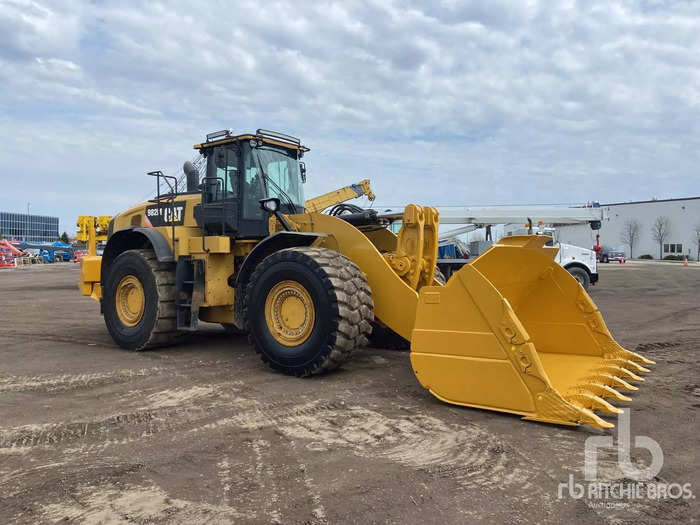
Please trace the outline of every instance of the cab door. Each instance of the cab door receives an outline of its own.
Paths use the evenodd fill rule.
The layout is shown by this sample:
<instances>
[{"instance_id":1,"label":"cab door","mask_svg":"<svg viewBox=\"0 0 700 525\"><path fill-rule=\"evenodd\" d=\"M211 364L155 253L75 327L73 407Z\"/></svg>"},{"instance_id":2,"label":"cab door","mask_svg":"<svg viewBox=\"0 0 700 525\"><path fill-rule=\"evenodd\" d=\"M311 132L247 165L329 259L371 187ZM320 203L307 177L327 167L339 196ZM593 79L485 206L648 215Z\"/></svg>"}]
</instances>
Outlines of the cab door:
<instances>
[{"instance_id":1,"label":"cab door","mask_svg":"<svg viewBox=\"0 0 700 525\"><path fill-rule=\"evenodd\" d=\"M269 236L269 214L261 209L260 200L268 197L268 189L262 173L260 173L258 163L254 156L253 150L248 143L243 143L242 148L242 164L243 168L241 176L241 209L239 227L239 238L263 238Z\"/></svg>"},{"instance_id":2,"label":"cab door","mask_svg":"<svg viewBox=\"0 0 700 525\"><path fill-rule=\"evenodd\" d=\"M207 235L237 235L239 230L241 159L240 148L238 144L234 143L215 147L209 154L207 161L207 173L202 182L202 204L195 209L196 220Z\"/></svg>"}]
</instances>

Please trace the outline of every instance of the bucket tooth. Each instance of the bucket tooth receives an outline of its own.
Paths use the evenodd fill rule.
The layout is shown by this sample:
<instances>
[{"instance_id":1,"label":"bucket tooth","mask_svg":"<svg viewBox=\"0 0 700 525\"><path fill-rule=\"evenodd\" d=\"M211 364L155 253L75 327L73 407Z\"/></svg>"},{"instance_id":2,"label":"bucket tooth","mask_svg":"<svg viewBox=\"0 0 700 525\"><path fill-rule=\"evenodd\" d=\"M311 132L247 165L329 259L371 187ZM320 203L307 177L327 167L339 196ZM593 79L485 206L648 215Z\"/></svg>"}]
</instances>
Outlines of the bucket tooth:
<instances>
[{"instance_id":1,"label":"bucket tooth","mask_svg":"<svg viewBox=\"0 0 700 525\"><path fill-rule=\"evenodd\" d=\"M597 415L590 409L580 407L576 407L578 410L581 417L581 422L586 423L592 426L600 428L614 428L614 424L606 421Z\"/></svg>"},{"instance_id":2,"label":"bucket tooth","mask_svg":"<svg viewBox=\"0 0 700 525\"><path fill-rule=\"evenodd\" d=\"M645 381L644 378L636 374L628 369L624 367L620 367L620 371L625 378L634 381L642 382Z\"/></svg>"},{"instance_id":3,"label":"bucket tooth","mask_svg":"<svg viewBox=\"0 0 700 525\"><path fill-rule=\"evenodd\" d=\"M565 398L571 402L592 410L598 410L605 413L612 414L621 414L623 411L609 403L597 395L584 393L579 393L575 394L571 394Z\"/></svg>"},{"instance_id":4,"label":"bucket tooth","mask_svg":"<svg viewBox=\"0 0 700 525\"><path fill-rule=\"evenodd\" d=\"M646 365L652 365L656 364L655 361L650 360L635 352L630 351L625 349L620 356L640 363Z\"/></svg>"},{"instance_id":5,"label":"bucket tooth","mask_svg":"<svg viewBox=\"0 0 700 525\"><path fill-rule=\"evenodd\" d=\"M632 398L620 393L612 387L601 383L595 383L585 388L594 391L594 393L602 397L605 397L609 399L613 399L616 401L632 401Z\"/></svg>"},{"instance_id":6,"label":"bucket tooth","mask_svg":"<svg viewBox=\"0 0 700 525\"><path fill-rule=\"evenodd\" d=\"M605 384L599 379L590 379L589 382L573 388L574 389L569 390L569 395L582 394L590 394L607 399L611 399L615 401L632 401L632 398L620 393L612 387Z\"/></svg>"},{"instance_id":7,"label":"bucket tooth","mask_svg":"<svg viewBox=\"0 0 700 525\"><path fill-rule=\"evenodd\" d=\"M652 371L651 370L645 367L644 367L637 363L632 361L628 361L628 363L625 367L632 370L633 371L641 373L649 373Z\"/></svg>"},{"instance_id":8,"label":"bucket tooth","mask_svg":"<svg viewBox=\"0 0 700 525\"><path fill-rule=\"evenodd\" d=\"M643 373L647 373L651 372L651 370L633 361L627 359L626 364L620 366L623 366L628 369L634 372Z\"/></svg>"},{"instance_id":9,"label":"bucket tooth","mask_svg":"<svg viewBox=\"0 0 700 525\"><path fill-rule=\"evenodd\" d=\"M618 401L627 402L632 401L632 399L620 393L610 386L596 382L592 382L578 389L578 392L585 393L590 393L603 398L612 399Z\"/></svg>"},{"instance_id":10,"label":"bucket tooth","mask_svg":"<svg viewBox=\"0 0 700 525\"><path fill-rule=\"evenodd\" d=\"M614 365L610 365L599 368L596 372L610 373L609 374L632 381L644 381L644 379L623 367Z\"/></svg>"},{"instance_id":11,"label":"bucket tooth","mask_svg":"<svg viewBox=\"0 0 700 525\"><path fill-rule=\"evenodd\" d=\"M610 358L606 360L606 364L620 366L629 370L633 372L642 373L649 373L650 369L646 368L635 362L631 360L623 358Z\"/></svg>"},{"instance_id":12,"label":"bucket tooth","mask_svg":"<svg viewBox=\"0 0 700 525\"><path fill-rule=\"evenodd\" d=\"M627 391L637 391L639 388L630 384L624 380L618 377L613 377L613 385Z\"/></svg>"},{"instance_id":13,"label":"bucket tooth","mask_svg":"<svg viewBox=\"0 0 700 525\"><path fill-rule=\"evenodd\" d=\"M638 390L638 388L628 383L622 379L611 374L603 372L596 374L595 379L601 380L605 383L618 388L629 391L634 391Z\"/></svg>"}]
</instances>

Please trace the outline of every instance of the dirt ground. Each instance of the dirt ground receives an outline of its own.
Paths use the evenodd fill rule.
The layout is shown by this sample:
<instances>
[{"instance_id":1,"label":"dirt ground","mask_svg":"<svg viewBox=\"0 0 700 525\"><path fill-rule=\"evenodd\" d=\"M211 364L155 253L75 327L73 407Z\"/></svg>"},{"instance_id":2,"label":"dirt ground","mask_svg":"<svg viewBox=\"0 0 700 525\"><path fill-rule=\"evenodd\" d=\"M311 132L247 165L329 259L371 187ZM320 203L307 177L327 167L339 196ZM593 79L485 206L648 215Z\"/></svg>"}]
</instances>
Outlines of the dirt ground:
<instances>
[{"instance_id":1,"label":"dirt ground","mask_svg":"<svg viewBox=\"0 0 700 525\"><path fill-rule=\"evenodd\" d=\"M605 509L590 499L558 498L558 488L570 475L582 482L585 438L615 432L524 422L516 416L446 405L424 392L412 374L408 353L364 348L339 372L310 379L290 378L267 370L243 337L230 338L214 324L180 346L139 353L119 349L110 340L96 302L78 295L78 265L66 264L0 271L0 523L31 523L55 521L153 523L468 523L482 520L494 523L677 523L698 520L699 507L696 499L640 499ZM656 482L690 484L697 498L700 492L698 411L700 407L700 266L629 264L600 265L601 281L591 292L619 343L658 361L630 405L632 436L650 436L663 449L664 463ZM617 466L616 452L599 453L599 476L611 481L626 479ZM648 465L651 456L642 449L632 449L632 461Z\"/></svg>"}]
</instances>

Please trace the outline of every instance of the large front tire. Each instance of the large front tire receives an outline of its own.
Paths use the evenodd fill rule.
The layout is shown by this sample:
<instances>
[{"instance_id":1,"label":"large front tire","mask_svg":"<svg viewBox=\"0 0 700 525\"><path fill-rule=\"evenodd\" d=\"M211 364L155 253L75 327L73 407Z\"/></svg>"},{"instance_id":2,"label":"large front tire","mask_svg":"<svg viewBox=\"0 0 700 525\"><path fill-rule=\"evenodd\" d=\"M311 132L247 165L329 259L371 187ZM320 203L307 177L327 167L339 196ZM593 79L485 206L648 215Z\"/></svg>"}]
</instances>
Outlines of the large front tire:
<instances>
[{"instance_id":1,"label":"large front tire","mask_svg":"<svg viewBox=\"0 0 700 525\"><path fill-rule=\"evenodd\" d=\"M175 272L174 265L158 261L153 250L141 249L125 251L117 257L109 268L104 282L103 297L103 305L105 324L114 341L122 348L133 350L141 350L169 344L173 342L178 334L176 327L175 288Z\"/></svg>"},{"instance_id":2,"label":"large front tire","mask_svg":"<svg viewBox=\"0 0 700 525\"><path fill-rule=\"evenodd\" d=\"M362 271L348 258L332 250L321 248L289 248L273 253L260 263L251 277L246 290L246 318L252 341L262 360L272 368L289 375L308 376L337 368L348 359L356 348L366 344L374 317L370 288Z\"/></svg>"}]
</instances>

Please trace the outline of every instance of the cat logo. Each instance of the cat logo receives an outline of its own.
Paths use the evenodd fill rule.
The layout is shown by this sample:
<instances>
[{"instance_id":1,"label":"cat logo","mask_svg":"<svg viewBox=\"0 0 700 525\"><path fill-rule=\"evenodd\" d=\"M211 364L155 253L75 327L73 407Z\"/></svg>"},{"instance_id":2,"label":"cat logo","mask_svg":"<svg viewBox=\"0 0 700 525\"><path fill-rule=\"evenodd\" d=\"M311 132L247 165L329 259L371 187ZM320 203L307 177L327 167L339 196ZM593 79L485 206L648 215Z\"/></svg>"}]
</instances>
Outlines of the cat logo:
<instances>
[{"instance_id":1,"label":"cat logo","mask_svg":"<svg viewBox=\"0 0 700 525\"><path fill-rule=\"evenodd\" d=\"M183 225L184 222L185 202L176 202L171 205L170 203L162 203L159 205L154 205L146 207L145 215L147 220L153 227L166 226L178 226Z\"/></svg>"}]
</instances>

